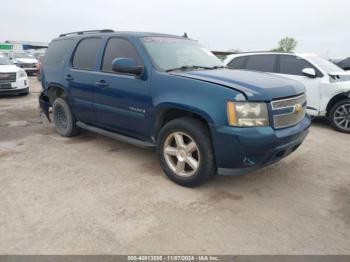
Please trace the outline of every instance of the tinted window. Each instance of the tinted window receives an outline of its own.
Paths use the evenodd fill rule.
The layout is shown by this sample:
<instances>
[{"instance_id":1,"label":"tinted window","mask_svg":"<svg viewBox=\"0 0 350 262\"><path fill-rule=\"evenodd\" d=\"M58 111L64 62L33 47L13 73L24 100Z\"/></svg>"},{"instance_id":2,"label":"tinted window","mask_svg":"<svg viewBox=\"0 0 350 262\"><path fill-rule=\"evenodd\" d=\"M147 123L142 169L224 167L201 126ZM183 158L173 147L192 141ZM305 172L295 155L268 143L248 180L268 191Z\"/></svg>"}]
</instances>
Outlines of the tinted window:
<instances>
[{"instance_id":1,"label":"tinted window","mask_svg":"<svg viewBox=\"0 0 350 262\"><path fill-rule=\"evenodd\" d=\"M248 59L245 68L249 70L252 70L266 72L275 72L275 65L276 55L251 55L253 56L248 56Z\"/></svg>"},{"instance_id":2,"label":"tinted window","mask_svg":"<svg viewBox=\"0 0 350 262\"><path fill-rule=\"evenodd\" d=\"M72 42L72 40L57 40L52 42L51 42L43 60L43 64L49 66L56 66L60 65L63 61L66 54L69 50L71 46Z\"/></svg>"},{"instance_id":3,"label":"tinted window","mask_svg":"<svg viewBox=\"0 0 350 262\"><path fill-rule=\"evenodd\" d=\"M73 67L79 69L87 70L91 70L95 69L96 59L97 61L97 55L100 45L101 39L97 38L88 38L81 41L80 41L74 55L73 62Z\"/></svg>"},{"instance_id":4,"label":"tinted window","mask_svg":"<svg viewBox=\"0 0 350 262\"><path fill-rule=\"evenodd\" d=\"M243 57L238 57L233 59L228 65L228 67L232 68L233 69L244 69L245 67L245 65L247 58L246 56L241 56Z\"/></svg>"},{"instance_id":5,"label":"tinted window","mask_svg":"<svg viewBox=\"0 0 350 262\"><path fill-rule=\"evenodd\" d=\"M112 61L117 58L131 58L135 60L137 64L141 65L141 60L132 44L128 41L124 39L118 38L113 38L108 41L105 52L103 61L102 68L103 71L112 72Z\"/></svg>"},{"instance_id":6,"label":"tinted window","mask_svg":"<svg viewBox=\"0 0 350 262\"><path fill-rule=\"evenodd\" d=\"M312 68L316 69L310 63L303 59L296 56L288 55L281 55L280 58L280 73L282 74L301 75L302 77L302 70L305 68Z\"/></svg>"}]
</instances>

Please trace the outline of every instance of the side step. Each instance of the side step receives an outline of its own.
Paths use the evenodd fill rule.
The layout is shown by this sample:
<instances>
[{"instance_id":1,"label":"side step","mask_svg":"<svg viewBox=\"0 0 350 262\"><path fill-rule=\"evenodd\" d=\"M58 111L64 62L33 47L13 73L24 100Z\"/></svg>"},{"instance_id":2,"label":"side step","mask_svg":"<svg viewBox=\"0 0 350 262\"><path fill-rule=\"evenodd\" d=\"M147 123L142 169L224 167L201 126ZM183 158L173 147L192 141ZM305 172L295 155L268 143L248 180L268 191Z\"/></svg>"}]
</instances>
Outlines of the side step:
<instances>
[{"instance_id":1,"label":"side step","mask_svg":"<svg viewBox=\"0 0 350 262\"><path fill-rule=\"evenodd\" d=\"M144 141L129 137L116 133L112 132L86 124L82 122L79 121L75 124L79 127L83 129L109 137L113 139L114 139L130 144L140 147L145 148L154 148L156 145L152 143Z\"/></svg>"}]
</instances>

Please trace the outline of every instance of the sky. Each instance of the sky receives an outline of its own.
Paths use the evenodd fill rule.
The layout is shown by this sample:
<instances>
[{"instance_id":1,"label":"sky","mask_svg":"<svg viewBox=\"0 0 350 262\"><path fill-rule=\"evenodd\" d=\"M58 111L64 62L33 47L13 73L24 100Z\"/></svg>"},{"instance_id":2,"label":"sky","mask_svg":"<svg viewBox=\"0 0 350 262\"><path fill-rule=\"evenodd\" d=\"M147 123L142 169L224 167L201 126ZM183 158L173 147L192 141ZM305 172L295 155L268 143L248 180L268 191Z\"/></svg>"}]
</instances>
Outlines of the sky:
<instances>
[{"instance_id":1,"label":"sky","mask_svg":"<svg viewBox=\"0 0 350 262\"><path fill-rule=\"evenodd\" d=\"M212 0L101 0L97 1L87 0L11 0L1 3L0 14L0 41L11 40L41 41L48 42L62 33L75 31L106 28L123 31L141 31L167 33L181 35L186 31L190 38L198 40L211 50L225 51L233 49L238 49L242 51L256 51L269 50L277 46L279 40L287 36L295 38L298 44L295 52L302 52L315 53L327 58L340 59L350 56L350 21L349 16L350 0Z\"/></svg>"}]
</instances>

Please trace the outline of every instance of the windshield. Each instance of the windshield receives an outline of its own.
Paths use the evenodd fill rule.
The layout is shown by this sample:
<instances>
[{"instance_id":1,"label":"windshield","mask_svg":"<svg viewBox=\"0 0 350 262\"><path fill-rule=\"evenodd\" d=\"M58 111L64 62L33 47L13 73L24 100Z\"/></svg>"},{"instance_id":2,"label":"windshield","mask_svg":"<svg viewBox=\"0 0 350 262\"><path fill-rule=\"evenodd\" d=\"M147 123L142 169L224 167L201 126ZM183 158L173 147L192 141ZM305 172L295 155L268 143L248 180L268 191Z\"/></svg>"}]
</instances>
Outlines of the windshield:
<instances>
[{"instance_id":1,"label":"windshield","mask_svg":"<svg viewBox=\"0 0 350 262\"><path fill-rule=\"evenodd\" d=\"M207 49L195 41L187 39L174 38L168 37L146 37L141 40L152 59L155 64L161 69L166 71L174 69L199 67L208 68L219 67L223 66L222 62L213 54Z\"/></svg>"},{"instance_id":2,"label":"windshield","mask_svg":"<svg viewBox=\"0 0 350 262\"><path fill-rule=\"evenodd\" d=\"M0 56L0 65L11 65L12 64L8 58L3 56Z\"/></svg>"},{"instance_id":3,"label":"windshield","mask_svg":"<svg viewBox=\"0 0 350 262\"><path fill-rule=\"evenodd\" d=\"M307 60L308 59L318 66L322 69L326 71L327 73L343 71L343 69L342 69L336 65L329 61L321 57L317 56L306 56Z\"/></svg>"},{"instance_id":4,"label":"windshield","mask_svg":"<svg viewBox=\"0 0 350 262\"><path fill-rule=\"evenodd\" d=\"M14 53L14 58L34 58L34 57L28 54L24 53Z\"/></svg>"}]
</instances>

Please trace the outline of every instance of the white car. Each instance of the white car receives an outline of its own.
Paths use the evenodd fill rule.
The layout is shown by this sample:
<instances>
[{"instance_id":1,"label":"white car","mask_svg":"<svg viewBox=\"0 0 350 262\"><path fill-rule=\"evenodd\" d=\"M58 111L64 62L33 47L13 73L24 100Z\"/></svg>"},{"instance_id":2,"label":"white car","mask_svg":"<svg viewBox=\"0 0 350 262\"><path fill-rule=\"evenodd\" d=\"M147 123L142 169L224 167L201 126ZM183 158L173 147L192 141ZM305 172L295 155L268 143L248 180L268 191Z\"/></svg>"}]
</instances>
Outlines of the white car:
<instances>
[{"instance_id":1,"label":"white car","mask_svg":"<svg viewBox=\"0 0 350 262\"><path fill-rule=\"evenodd\" d=\"M233 69L242 69L259 71L271 73L279 75L299 81L305 85L307 98L307 111L310 115L315 116L328 117L333 127L337 130L343 132L350 133L350 74L334 64L314 54L303 54L271 52L256 52L252 53L245 53L229 55L225 60L225 65Z\"/></svg>"},{"instance_id":2,"label":"white car","mask_svg":"<svg viewBox=\"0 0 350 262\"><path fill-rule=\"evenodd\" d=\"M10 62L6 56L0 54L0 95L27 95L29 92L28 78L25 70L18 67Z\"/></svg>"},{"instance_id":3,"label":"white car","mask_svg":"<svg viewBox=\"0 0 350 262\"><path fill-rule=\"evenodd\" d=\"M9 53L9 58L13 63L19 67L24 69L28 75L37 74L38 68L38 60L33 56L29 54L25 53Z\"/></svg>"}]
</instances>

